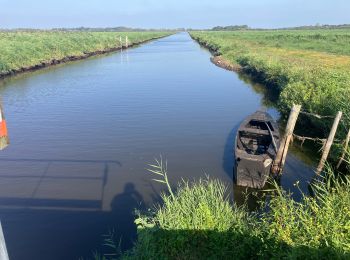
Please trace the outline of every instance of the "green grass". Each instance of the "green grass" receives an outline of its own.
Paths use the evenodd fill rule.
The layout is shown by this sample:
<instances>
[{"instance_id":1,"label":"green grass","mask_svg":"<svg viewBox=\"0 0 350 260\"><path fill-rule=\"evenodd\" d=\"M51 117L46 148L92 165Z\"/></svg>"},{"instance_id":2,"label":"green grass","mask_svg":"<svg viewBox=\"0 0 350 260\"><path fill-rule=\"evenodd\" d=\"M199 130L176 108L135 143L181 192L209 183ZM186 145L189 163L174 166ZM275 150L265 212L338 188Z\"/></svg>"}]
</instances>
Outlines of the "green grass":
<instances>
[{"instance_id":1,"label":"green grass","mask_svg":"<svg viewBox=\"0 0 350 260\"><path fill-rule=\"evenodd\" d=\"M192 37L211 48L231 63L240 65L244 71L253 75L279 94L279 108L286 115L293 103L301 104L304 110L325 115L335 115L337 111L341 110L347 114L350 112L349 107L345 105L350 94L350 29L335 29L331 30L283 30L253 31L218 32L191 32ZM325 125L329 127L329 123Z\"/></svg>"},{"instance_id":2,"label":"green grass","mask_svg":"<svg viewBox=\"0 0 350 260\"><path fill-rule=\"evenodd\" d=\"M170 34L167 32L90 32L38 31L26 32L20 31L12 32L0 32L0 75L13 71L33 66L53 60L59 60L71 56L82 56L87 53L98 51L102 51L121 46L119 38L121 35L125 46L125 36L128 36L129 44L137 43L154 38L164 36Z\"/></svg>"},{"instance_id":3,"label":"green grass","mask_svg":"<svg viewBox=\"0 0 350 260\"><path fill-rule=\"evenodd\" d=\"M281 48L292 50L307 50L342 55L350 55L350 29L322 29L318 30L262 30L256 31L252 30L225 32L202 32L199 34L208 34L225 39L234 39L232 38L243 40L259 46L265 46Z\"/></svg>"},{"instance_id":4,"label":"green grass","mask_svg":"<svg viewBox=\"0 0 350 260\"><path fill-rule=\"evenodd\" d=\"M138 240L130 251L121 253L115 245L108 240L107 244L115 250L116 254L102 256L96 255L96 259L254 259L350 259L350 181L347 177L337 178L329 168L326 173L327 178L320 178L311 185L313 196L303 195L301 200L297 202L292 199L291 194L286 192L275 183L273 189L266 192L268 198L263 206L263 210L250 212L245 206L239 207L229 201L227 187L220 181L207 178L191 183L182 180L175 193L164 193L162 197L163 201L161 205L157 205L152 212L138 217L135 222L138 227ZM159 163L155 174L164 176L165 170Z\"/></svg>"}]
</instances>

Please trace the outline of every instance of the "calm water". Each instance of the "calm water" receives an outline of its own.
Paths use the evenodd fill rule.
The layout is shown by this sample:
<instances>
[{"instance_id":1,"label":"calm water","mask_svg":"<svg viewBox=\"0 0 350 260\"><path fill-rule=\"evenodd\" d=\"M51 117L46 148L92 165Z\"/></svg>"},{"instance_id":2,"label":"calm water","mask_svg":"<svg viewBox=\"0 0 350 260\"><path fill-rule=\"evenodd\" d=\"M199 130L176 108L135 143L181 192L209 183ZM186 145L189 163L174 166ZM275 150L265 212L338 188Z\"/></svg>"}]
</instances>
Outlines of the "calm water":
<instances>
[{"instance_id":1,"label":"calm water","mask_svg":"<svg viewBox=\"0 0 350 260\"><path fill-rule=\"evenodd\" d=\"M242 119L264 105L263 90L258 86L254 86L240 79L237 75L214 66L209 60L210 54L198 45L184 32L123 52L72 63L9 79L0 83L0 93L4 104L11 144L8 148L0 153L0 214L11 259L76 259L80 257L91 257L94 250L98 250L103 241L102 235L113 229L123 240L123 247L129 247L135 235L135 228L133 224L133 208L146 208L158 199L159 190L164 187L150 181L150 176L144 169L160 154L168 160L170 180L174 183L182 178L189 179L202 177L207 174L225 181L232 189L232 170L233 164L232 149L235 130ZM289 188L297 180L308 180L313 172L295 154L288 157L286 172L282 179L282 186ZM276 110L268 108L269 112L278 117ZM239 189L235 189L234 196L239 197Z\"/></svg>"}]
</instances>

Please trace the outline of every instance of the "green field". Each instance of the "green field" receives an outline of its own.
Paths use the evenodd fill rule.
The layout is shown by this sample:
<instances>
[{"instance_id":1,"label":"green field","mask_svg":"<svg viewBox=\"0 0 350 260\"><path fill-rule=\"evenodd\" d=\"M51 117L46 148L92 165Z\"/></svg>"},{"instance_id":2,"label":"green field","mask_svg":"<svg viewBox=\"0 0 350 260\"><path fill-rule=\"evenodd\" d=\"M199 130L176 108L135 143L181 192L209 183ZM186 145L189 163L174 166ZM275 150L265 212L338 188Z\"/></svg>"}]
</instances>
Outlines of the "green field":
<instances>
[{"instance_id":1,"label":"green field","mask_svg":"<svg viewBox=\"0 0 350 260\"><path fill-rule=\"evenodd\" d=\"M222 32L214 31L195 31L191 32L192 37L213 50L225 60L240 67L243 71L251 74L270 88L278 93L278 101L280 110L286 114L293 103L301 104L304 110L325 115L334 115L339 109L349 115L346 104L350 95L350 29L333 29L331 30L255 30Z\"/></svg>"},{"instance_id":2,"label":"green field","mask_svg":"<svg viewBox=\"0 0 350 260\"><path fill-rule=\"evenodd\" d=\"M53 60L61 60L67 57L74 56L83 56L87 53L99 51L103 51L121 46L119 39L120 35L122 37L123 45L125 45L125 36L128 36L128 40L129 44L139 43L147 40L164 36L169 34L169 32L80 32L58 31L12 31L8 32L0 32L0 75L41 64L48 63Z\"/></svg>"}]
</instances>

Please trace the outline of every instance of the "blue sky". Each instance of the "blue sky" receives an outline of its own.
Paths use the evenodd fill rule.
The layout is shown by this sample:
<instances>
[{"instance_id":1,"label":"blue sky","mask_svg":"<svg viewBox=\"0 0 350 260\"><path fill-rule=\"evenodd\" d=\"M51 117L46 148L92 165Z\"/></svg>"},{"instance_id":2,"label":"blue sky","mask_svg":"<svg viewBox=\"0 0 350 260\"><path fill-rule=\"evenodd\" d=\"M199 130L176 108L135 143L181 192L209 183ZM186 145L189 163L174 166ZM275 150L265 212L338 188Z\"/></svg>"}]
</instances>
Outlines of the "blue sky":
<instances>
[{"instance_id":1,"label":"blue sky","mask_svg":"<svg viewBox=\"0 0 350 260\"><path fill-rule=\"evenodd\" d=\"M285 27L302 25L327 24L337 24L350 23L350 0L240 0L154 0L31 0L0 0L0 28L16 28L21 27L30 28L76 27L82 26L89 27L104 27L123 26L149 28L175 28L179 27L194 28L207 28L219 25L236 25L246 24L252 27L269 28Z\"/></svg>"}]
</instances>

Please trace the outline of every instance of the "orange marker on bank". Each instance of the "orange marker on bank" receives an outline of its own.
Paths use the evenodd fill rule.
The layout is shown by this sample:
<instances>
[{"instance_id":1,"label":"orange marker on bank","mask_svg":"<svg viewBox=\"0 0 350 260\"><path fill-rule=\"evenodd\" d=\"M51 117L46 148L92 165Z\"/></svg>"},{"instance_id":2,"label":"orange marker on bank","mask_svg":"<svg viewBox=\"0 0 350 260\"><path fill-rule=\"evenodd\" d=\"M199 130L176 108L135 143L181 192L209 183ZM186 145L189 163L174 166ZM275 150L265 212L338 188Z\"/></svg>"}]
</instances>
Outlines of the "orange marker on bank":
<instances>
[{"instance_id":1,"label":"orange marker on bank","mask_svg":"<svg viewBox=\"0 0 350 260\"><path fill-rule=\"evenodd\" d=\"M7 147L9 143L9 141L7 129L6 122L3 111L2 102L0 102L0 150L1 150Z\"/></svg>"}]
</instances>

